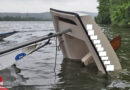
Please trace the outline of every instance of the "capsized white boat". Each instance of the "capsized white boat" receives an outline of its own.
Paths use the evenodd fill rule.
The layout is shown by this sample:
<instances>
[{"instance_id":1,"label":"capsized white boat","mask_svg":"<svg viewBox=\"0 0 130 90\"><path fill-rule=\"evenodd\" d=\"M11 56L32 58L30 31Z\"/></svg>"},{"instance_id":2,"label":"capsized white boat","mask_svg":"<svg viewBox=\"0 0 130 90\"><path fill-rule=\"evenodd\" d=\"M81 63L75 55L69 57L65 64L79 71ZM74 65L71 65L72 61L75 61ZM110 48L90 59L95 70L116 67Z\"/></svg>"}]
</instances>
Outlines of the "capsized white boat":
<instances>
[{"instance_id":1,"label":"capsized white boat","mask_svg":"<svg viewBox=\"0 0 130 90\"><path fill-rule=\"evenodd\" d=\"M81 60L86 66L93 62L95 63L99 71L100 71L105 74L108 74L109 71L121 70L121 66L118 58L110 43L100 28L95 22L90 15L86 15L70 12L62 11L54 9L50 9L55 29L56 32L60 32L69 29L72 31L60 36L58 36L59 43L62 50L62 51L64 58L67 58L77 60Z\"/></svg>"}]
</instances>

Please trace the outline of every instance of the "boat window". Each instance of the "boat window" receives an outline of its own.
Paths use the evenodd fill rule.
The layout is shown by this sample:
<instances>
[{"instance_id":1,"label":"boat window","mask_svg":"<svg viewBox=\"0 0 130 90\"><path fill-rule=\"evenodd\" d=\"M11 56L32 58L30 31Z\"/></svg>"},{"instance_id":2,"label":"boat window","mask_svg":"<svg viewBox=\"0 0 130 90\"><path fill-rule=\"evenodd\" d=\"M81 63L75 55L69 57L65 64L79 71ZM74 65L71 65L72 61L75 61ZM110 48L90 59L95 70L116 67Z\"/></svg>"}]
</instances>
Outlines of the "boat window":
<instances>
[{"instance_id":1,"label":"boat window","mask_svg":"<svg viewBox=\"0 0 130 90\"><path fill-rule=\"evenodd\" d=\"M74 21L67 18L59 17L58 18L59 20L70 24L77 25Z\"/></svg>"}]
</instances>

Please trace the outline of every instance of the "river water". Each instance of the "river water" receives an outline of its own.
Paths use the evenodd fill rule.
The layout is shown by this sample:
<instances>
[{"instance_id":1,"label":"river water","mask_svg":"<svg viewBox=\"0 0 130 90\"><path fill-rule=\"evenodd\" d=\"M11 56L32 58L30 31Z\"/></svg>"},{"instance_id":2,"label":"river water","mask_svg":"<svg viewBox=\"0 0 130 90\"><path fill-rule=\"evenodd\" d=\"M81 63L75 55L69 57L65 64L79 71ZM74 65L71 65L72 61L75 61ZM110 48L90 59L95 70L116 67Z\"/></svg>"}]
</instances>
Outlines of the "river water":
<instances>
[{"instance_id":1,"label":"river water","mask_svg":"<svg viewBox=\"0 0 130 90\"><path fill-rule=\"evenodd\" d=\"M130 38L130 28L120 28L107 25L101 25L102 30L103 30L107 37L111 39L115 37L116 35L120 34L122 38L122 44L120 49L116 52L120 60L123 69L121 71L113 73L112 75L107 77L100 74L95 73L93 69L93 73L92 71L85 67L83 67L81 63L70 60L63 60L63 57L61 51L58 51L56 67L55 71L54 73L55 61L55 38L51 39L51 44L26 57L20 61L17 62L15 66L8 67L8 68L1 71L0 72L0 76L2 76L4 83L5 87L9 87L10 89L11 90L130 90ZM0 33L12 31L19 31L19 32L13 35L6 38L2 41L0 41L0 49L2 49L12 45L26 41L49 33L54 31L53 23L50 21L17 21L19 22L13 21L2 21L4 22L0 22Z\"/></svg>"}]
</instances>

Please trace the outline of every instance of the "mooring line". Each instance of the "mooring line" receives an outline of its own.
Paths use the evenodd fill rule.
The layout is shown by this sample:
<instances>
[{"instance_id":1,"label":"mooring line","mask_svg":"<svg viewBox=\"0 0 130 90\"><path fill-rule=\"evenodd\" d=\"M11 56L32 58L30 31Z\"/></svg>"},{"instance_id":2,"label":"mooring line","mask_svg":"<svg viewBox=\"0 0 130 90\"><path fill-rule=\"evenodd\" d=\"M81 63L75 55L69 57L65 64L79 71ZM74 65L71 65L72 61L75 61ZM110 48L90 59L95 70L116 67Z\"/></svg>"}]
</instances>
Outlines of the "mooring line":
<instances>
[{"instance_id":1,"label":"mooring line","mask_svg":"<svg viewBox=\"0 0 130 90\"><path fill-rule=\"evenodd\" d=\"M56 68L57 60L57 46L58 48L57 43L57 37L54 38L56 39L55 42L56 47L55 56L55 63L54 68L54 72L56 72Z\"/></svg>"},{"instance_id":2,"label":"mooring line","mask_svg":"<svg viewBox=\"0 0 130 90\"><path fill-rule=\"evenodd\" d=\"M72 30L68 29L60 32L54 33L52 35L52 33L49 35L43 36L36 39L31 40L29 41L23 42L12 47L9 47L4 49L0 51L0 55L3 54L16 50L27 46L32 44L46 40L50 38L57 37L55 36L59 36L66 33L71 32L71 31Z\"/></svg>"}]
</instances>

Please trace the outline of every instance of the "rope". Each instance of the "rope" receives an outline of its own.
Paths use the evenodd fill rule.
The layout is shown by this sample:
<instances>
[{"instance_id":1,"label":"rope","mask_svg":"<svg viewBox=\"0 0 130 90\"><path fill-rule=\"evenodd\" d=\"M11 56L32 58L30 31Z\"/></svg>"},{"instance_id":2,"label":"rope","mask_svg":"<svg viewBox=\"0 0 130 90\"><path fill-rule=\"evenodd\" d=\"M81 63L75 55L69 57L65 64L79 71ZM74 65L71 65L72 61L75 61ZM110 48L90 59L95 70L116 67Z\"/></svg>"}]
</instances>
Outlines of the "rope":
<instances>
[{"instance_id":1,"label":"rope","mask_svg":"<svg viewBox=\"0 0 130 90\"><path fill-rule=\"evenodd\" d=\"M35 39L30 40L28 41L17 44L11 47L8 47L2 50L0 50L0 55L3 54L16 50L27 46L32 44L37 43L42 41L47 40L54 37L59 36L66 33L71 32L71 31L72 30L68 29L60 32L55 33L51 33L51 35L45 36L47 35L39 37Z\"/></svg>"},{"instance_id":2,"label":"rope","mask_svg":"<svg viewBox=\"0 0 130 90\"><path fill-rule=\"evenodd\" d=\"M51 41L50 37L47 42L46 42L42 45L38 47L29 53L28 55L33 53L34 52L47 45L50 44L50 39ZM53 33L49 33L48 36L53 35Z\"/></svg>"},{"instance_id":3,"label":"rope","mask_svg":"<svg viewBox=\"0 0 130 90\"><path fill-rule=\"evenodd\" d=\"M47 45L50 44L50 39L47 39L49 40L42 45L38 47L29 53L28 55L33 53L34 52Z\"/></svg>"},{"instance_id":4,"label":"rope","mask_svg":"<svg viewBox=\"0 0 130 90\"><path fill-rule=\"evenodd\" d=\"M55 42L56 48L55 57L55 61L54 70L55 73L57 61L57 47L58 49L57 42L57 36Z\"/></svg>"},{"instance_id":5,"label":"rope","mask_svg":"<svg viewBox=\"0 0 130 90\"><path fill-rule=\"evenodd\" d=\"M61 47L60 49L61 45L64 41L65 40L60 40L59 43L58 47L58 51L62 50L61 49Z\"/></svg>"}]
</instances>

